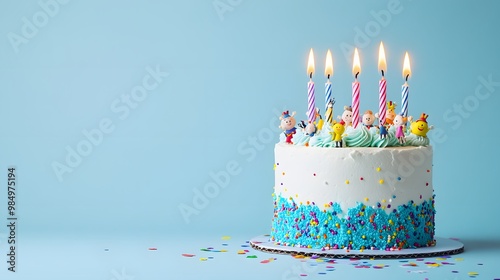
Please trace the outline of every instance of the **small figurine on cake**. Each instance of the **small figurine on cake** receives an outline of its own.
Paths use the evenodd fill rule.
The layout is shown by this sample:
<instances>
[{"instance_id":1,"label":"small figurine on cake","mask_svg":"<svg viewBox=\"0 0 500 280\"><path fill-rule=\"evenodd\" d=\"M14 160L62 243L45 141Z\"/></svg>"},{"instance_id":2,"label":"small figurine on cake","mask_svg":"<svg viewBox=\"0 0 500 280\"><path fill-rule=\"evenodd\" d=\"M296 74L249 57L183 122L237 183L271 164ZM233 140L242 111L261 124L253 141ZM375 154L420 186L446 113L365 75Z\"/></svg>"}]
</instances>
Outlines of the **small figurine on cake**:
<instances>
[{"instance_id":1,"label":"small figurine on cake","mask_svg":"<svg viewBox=\"0 0 500 280\"><path fill-rule=\"evenodd\" d=\"M308 123L304 128L305 133L311 137L313 137L317 131L318 130L314 123L310 122L308 122Z\"/></svg>"},{"instance_id":2,"label":"small figurine on cake","mask_svg":"<svg viewBox=\"0 0 500 280\"><path fill-rule=\"evenodd\" d=\"M372 128L376 118L371 110L367 110L364 114L362 118L362 122L364 126L368 129Z\"/></svg>"},{"instance_id":3,"label":"small figurine on cake","mask_svg":"<svg viewBox=\"0 0 500 280\"><path fill-rule=\"evenodd\" d=\"M346 127L348 126L352 126L352 107L350 106L344 106L344 111L342 115L343 116L338 116L338 118L342 124Z\"/></svg>"},{"instance_id":4,"label":"small figurine on cake","mask_svg":"<svg viewBox=\"0 0 500 280\"><path fill-rule=\"evenodd\" d=\"M286 143L293 144L291 139L296 132L296 121L294 117L295 113L294 111L290 116L288 109L287 111L282 112L282 116L280 116L281 123L282 124L278 127L283 130L286 137Z\"/></svg>"},{"instance_id":5,"label":"small figurine on cake","mask_svg":"<svg viewBox=\"0 0 500 280\"><path fill-rule=\"evenodd\" d=\"M399 144L403 145L406 142L404 132L405 128L405 124L407 120L407 118L400 115L396 115L394 118L393 123L396 130L395 135L399 142Z\"/></svg>"},{"instance_id":6,"label":"small figurine on cake","mask_svg":"<svg viewBox=\"0 0 500 280\"><path fill-rule=\"evenodd\" d=\"M423 113L422 113L420 117L421 118L414 122L412 117L409 118L410 123L411 123L410 127L411 133L417 135L417 136L426 137L427 134L429 130L433 129L433 126L428 126L427 120L428 116L427 114Z\"/></svg>"},{"instance_id":7,"label":"small figurine on cake","mask_svg":"<svg viewBox=\"0 0 500 280\"><path fill-rule=\"evenodd\" d=\"M387 103L386 118L385 123L389 125L393 125L395 123L393 122L396 115L395 110L397 104L391 101L388 101Z\"/></svg>"},{"instance_id":8,"label":"small figurine on cake","mask_svg":"<svg viewBox=\"0 0 500 280\"><path fill-rule=\"evenodd\" d=\"M332 127L332 132L329 133L332 134L332 139L335 143L335 147L342 147L342 139L345 128L344 124L343 124L339 122L338 123L336 122Z\"/></svg>"},{"instance_id":9,"label":"small figurine on cake","mask_svg":"<svg viewBox=\"0 0 500 280\"><path fill-rule=\"evenodd\" d=\"M388 134L388 132L386 126L382 124L380 124L379 127L379 135L380 139L386 139Z\"/></svg>"},{"instance_id":10,"label":"small figurine on cake","mask_svg":"<svg viewBox=\"0 0 500 280\"><path fill-rule=\"evenodd\" d=\"M326 112L325 113L325 118L328 123L331 124L333 123L333 106L335 103L335 99L333 98L331 99L330 99L328 103Z\"/></svg>"},{"instance_id":11,"label":"small figurine on cake","mask_svg":"<svg viewBox=\"0 0 500 280\"><path fill-rule=\"evenodd\" d=\"M324 124L324 121L321 115L320 110L321 109L317 108L316 109L315 117L318 118L319 116L319 122L318 120L316 127L316 131L314 132L321 131ZM313 136L312 134L311 136Z\"/></svg>"}]
</instances>

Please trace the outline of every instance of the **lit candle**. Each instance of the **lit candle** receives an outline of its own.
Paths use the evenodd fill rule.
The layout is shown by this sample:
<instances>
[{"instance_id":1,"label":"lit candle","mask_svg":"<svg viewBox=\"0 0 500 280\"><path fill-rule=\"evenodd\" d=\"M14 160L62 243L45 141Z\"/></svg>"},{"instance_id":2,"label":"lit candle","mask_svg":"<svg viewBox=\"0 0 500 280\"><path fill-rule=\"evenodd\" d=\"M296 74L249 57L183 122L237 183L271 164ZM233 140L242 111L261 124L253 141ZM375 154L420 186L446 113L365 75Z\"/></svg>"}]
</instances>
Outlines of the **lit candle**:
<instances>
[{"instance_id":1,"label":"lit candle","mask_svg":"<svg viewBox=\"0 0 500 280\"><path fill-rule=\"evenodd\" d=\"M325 84L325 113L328 109L328 105L332 96L332 85L330 81L330 77L333 76L333 62L332 55L330 50L328 50L327 53L325 65L325 76L327 76L327 81Z\"/></svg>"},{"instance_id":2,"label":"lit candle","mask_svg":"<svg viewBox=\"0 0 500 280\"><path fill-rule=\"evenodd\" d=\"M381 126L385 124L386 114L386 80L384 76L387 68L384 47L382 42L380 43L379 52L378 69L381 73L382 76L379 82L379 123Z\"/></svg>"},{"instance_id":3,"label":"lit candle","mask_svg":"<svg viewBox=\"0 0 500 280\"><path fill-rule=\"evenodd\" d=\"M315 66L314 65L314 59L312 47L309 54L309 56L307 69L307 73L310 79L308 83L308 109L307 113L309 122L312 123L314 122L316 117L315 102L315 92L314 83L312 80L312 74L313 76Z\"/></svg>"},{"instance_id":4,"label":"lit candle","mask_svg":"<svg viewBox=\"0 0 500 280\"><path fill-rule=\"evenodd\" d=\"M356 128L360 120L359 115L360 92L360 85L357 78L360 73L361 70L359 56L357 48L355 48L354 55L352 72L355 78L355 80L352 84L352 117L353 127Z\"/></svg>"},{"instance_id":5,"label":"lit candle","mask_svg":"<svg viewBox=\"0 0 500 280\"><path fill-rule=\"evenodd\" d=\"M411 70L408 52L405 53L403 68L403 77L405 80L405 82L402 87L402 109L401 114L404 118L408 116L408 105L409 87L407 82L409 77L411 74Z\"/></svg>"}]
</instances>

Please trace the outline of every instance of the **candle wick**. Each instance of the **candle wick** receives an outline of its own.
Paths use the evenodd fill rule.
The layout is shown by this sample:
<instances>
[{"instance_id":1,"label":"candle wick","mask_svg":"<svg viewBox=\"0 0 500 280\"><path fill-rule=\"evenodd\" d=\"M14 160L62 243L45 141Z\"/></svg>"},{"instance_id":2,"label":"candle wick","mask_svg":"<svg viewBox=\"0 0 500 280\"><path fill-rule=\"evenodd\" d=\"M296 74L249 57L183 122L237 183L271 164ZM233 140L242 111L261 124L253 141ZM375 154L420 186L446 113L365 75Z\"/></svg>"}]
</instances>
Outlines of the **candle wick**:
<instances>
[{"instance_id":1,"label":"candle wick","mask_svg":"<svg viewBox=\"0 0 500 280\"><path fill-rule=\"evenodd\" d=\"M310 75L310 79L312 79L312 75L313 73L311 71Z\"/></svg>"},{"instance_id":2,"label":"candle wick","mask_svg":"<svg viewBox=\"0 0 500 280\"><path fill-rule=\"evenodd\" d=\"M408 80L409 76L409 74L407 74L405 80L406 82Z\"/></svg>"},{"instance_id":3,"label":"candle wick","mask_svg":"<svg viewBox=\"0 0 500 280\"><path fill-rule=\"evenodd\" d=\"M384 70L381 70L381 74L383 78L384 76Z\"/></svg>"},{"instance_id":4,"label":"candle wick","mask_svg":"<svg viewBox=\"0 0 500 280\"><path fill-rule=\"evenodd\" d=\"M355 75L355 79L357 79L359 74L359 73L358 71Z\"/></svg>"},{"instance_id":5,"label":"candle wick","mask_svg":"<svg viewBox=\"0 0 500 280\"><path fill-rule=\"evenodd\" d=\"M327 79L330 79L330 74L328 74L327 77Z\"/></svg>"}]
</instances>

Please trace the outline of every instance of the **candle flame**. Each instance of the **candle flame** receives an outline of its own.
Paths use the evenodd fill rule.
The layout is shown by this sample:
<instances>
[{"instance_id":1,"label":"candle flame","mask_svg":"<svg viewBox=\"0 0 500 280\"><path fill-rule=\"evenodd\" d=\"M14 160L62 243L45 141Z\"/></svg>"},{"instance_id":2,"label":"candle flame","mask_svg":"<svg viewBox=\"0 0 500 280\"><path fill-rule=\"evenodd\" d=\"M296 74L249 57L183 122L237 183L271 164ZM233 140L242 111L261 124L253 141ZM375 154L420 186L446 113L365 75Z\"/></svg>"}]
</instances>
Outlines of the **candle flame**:
<instances>
[{"instance_id":1,"label":"candle flame","mask_svg":"<svg viewBox=\"0 0 500 280\"><path fill-rule=\"evenodd\" d=\"M385 73L387 70L386 58L385 53L384 47L382 42L380 43L379 52L378 69L380 71Z\"/></svg>"},{"instance_id":2,"label":"candle flame","mask_svg":"<svg viewBox=\"0 0 500 280\"><path fill-rule=\"evenodd\" d=\"M311 48L310 50L308 62L307 71L308 76L312 77L313 72L314 74L315 67L314 62L314 58L313 49Z\"/></svg>"},{"instance_id":3,"label":"candle flame","mask_svg":"<svg viewBox=\"0 0 500 280\"><path fill-rule=\"evenodd\" d=\"M403 68L403 78L407 79L411 74L411 70L409 58L408 53L407 51L405 54Z\"/></svg>"},{"instance_id":4,"label":"candle flame","mask_svg":"<svg viewBox=\"0 0 500 280\"><path fill-rule=\"evenodd\" d=\"M352 72L355 77L361 72L360 62L359 55L357 48L355 48L354 53L353 65Z\"/></svg>"},{"instance_id":5,"label":"candle flame","mask_svg":"<svg viewBox=\"0 0 500 280\"><path fill-rule=\"evenodd\" d=\"M325 76L329 77L332 76L333 76L333 62L332 55L330 50L328 50L327 53L326 57L325 70Z\"/></svg>"}]
</instances>

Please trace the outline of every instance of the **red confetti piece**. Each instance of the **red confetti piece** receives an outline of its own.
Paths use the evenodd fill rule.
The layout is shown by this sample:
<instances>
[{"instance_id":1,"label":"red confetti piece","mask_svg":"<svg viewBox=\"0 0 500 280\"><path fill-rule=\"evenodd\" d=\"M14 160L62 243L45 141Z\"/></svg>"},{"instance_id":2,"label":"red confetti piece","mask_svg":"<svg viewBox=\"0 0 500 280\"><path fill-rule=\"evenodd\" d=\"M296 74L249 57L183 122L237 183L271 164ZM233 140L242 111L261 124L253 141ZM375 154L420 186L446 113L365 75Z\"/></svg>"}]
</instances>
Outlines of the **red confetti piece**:
<instances>
[{"instance_id":1,"label":"red confetti piece","mask_svg":"<svg viewBox=\"0 0 500 280\"><path fill-rule=\"evenodd\" d=\"M192 257L196 256L193 254L189 254L186 253L182 254L182 256L187 257Z\"/></svg>"},{"instance_id":2,"label":"red confetti piece","mask_svg":"<svg viewBox=\"0 0 500 280\"><path fill-rule=\"evenodd\" d=\"M259 263L261 263L266 264L264 263L268 263L271 261L267 260L264 260Z\"/></svg>"},{"instance_id":3,"label":"red confetti piece","mask_svg":"<svg viewBox=\"0 0 500 280\"><path fill-rule=\"evenodd\" d=\"M148 250L152 251L156 251L157 249L158 248L150 247L152 248L148 248Z\"/></svg>"}]
</instances>

